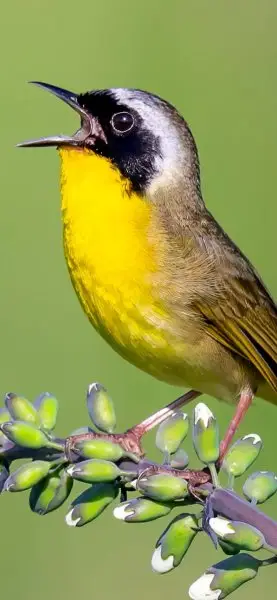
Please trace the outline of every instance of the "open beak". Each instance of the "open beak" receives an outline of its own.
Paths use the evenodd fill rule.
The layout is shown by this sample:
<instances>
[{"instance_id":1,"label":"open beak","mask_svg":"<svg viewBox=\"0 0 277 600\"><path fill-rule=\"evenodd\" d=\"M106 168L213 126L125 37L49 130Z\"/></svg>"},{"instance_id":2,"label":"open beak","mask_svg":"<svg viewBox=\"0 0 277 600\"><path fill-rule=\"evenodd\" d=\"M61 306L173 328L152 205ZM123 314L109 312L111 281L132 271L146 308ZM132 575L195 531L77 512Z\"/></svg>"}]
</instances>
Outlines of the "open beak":
<instances>
[{"instance_id":1,"label":"open beak","mask_svg":"<svg viewBox=\"0 0 277 600\"><path fill-rule=\"evenodd\" d=\"M78 96L72 92L47 83L32 81L32 83L48 91L56 96L74 109L81 116L81 127L73 136L59 135L46 137L42 137L37 139L29 140L17 144L18 147L62 146L63 145L80 146L85 145L86 141L92 147L97 139L101 139L107 144L107 140L99 121L85 109L80 104L78 100Z\"/></svg>"}]
</instances>

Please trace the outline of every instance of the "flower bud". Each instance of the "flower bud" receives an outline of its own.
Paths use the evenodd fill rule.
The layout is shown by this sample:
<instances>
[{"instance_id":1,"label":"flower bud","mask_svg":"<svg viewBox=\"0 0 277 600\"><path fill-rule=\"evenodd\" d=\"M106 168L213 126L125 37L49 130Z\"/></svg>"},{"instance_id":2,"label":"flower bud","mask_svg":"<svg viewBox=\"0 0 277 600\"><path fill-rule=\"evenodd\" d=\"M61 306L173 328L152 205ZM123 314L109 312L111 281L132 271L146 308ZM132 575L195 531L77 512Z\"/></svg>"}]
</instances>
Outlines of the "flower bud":
<instances>
[{"instance_id":1,"label":"flower bud","mask_svg":"<svg viewBox=\"0 0 277 600\"><path fill-rule=\"evenodd\" d=\"M222 539L218 538L218 540L217 540L219 545L222 549L224 553L230 556L238 554L240 552L240 548Z\"/></svg>"},{"instance_id":2,"label":"flower bud","mask_svg":"<svg viewBox=\"0 0 277 600\"><path fill-rule=\"evenodd\" d=\"M11 422L7 422L1 425L0 427L2 431L7 438L15 444L27 448L37 449L51 445L46 435L33 424L21 421L13 421Z\"/></svg>"},{"instance_id":3,"label":"flower bud","mask_svg":"<svg viewBox=\"0 0 277 600\"><path fill-rule=\"evenodd\" d=\"M67 472L72 478L86 483L111 482L113 481L121 475L121 471L113 462L102 460L91 459L91 460L82 461L71 465L67 468Z\"/></svg>"},{"instance_id":4,"label":"flower bud","mask_svg":"<svg viewBox=\"0 0 277 600\"><path fill-rule=\"evenodd\" d=\"M86 490L73 502L71 507L65 518L66 523L71 526L81 527L98 517L112 501L116 498L118 491L118 486L111 483L100 483L94 485Z\"/></svg>"},{"instance_id":5,"label":"flower bud","mask_svg":"<svg viewBox=\"0 0 277 600\"><path fill-rule=\"evenodd\" d=\"M216 534L217 536L225 541L230 542L241 550L256 551L262 548L265 542L264 537L260 531L254 527L240 521L230 521L220 517L216 517L209 520L209 524L211 528Z\"/></svg>"},{"instance_id":6,"label":"flower bud","mask_svg":"<svg viewBox=\"0 0 277 600\"><path fill-rule=\"evenodd\" d=\"M105 433L113 433L116 426L116 416L113 402L107 393L107 391L100 383L93 383L88 387L87 396L87 407L89 415L92 421L97 427L97 428Z\"/></svg>"},{"instance_id":7,"label":"flower bud","mask_svg":"<svg viewBox=\"0 0 277 600\"><path fill-rule=\"evenodd\" d=\"M67 474L65 470L56 472L44 479L32 488L29 500L29 504L32 511L40 515L44 515L60 507L68 497L71 491L73 484L72 478Z\"/></svg>"},{"instance_id":8,"label":"flower bud","mask_svg":"<svg viewBox=\"0 0 277 600\"><path fill-rule=\"evenodd\" d=\"M241 553L222 561L211 567L197 580L189 587L189 597L193 600L222 600L245 583L255 577L258 571L260 564L259 560L245 553Z\"/></svg>"},{"instance_id":9,"label":"flower bud","mask_svg":"<svg viewBox=\"0 0 277 600\"><path fill-rule=\"evenodd\" d=\"M171 455L170 460L170 466L175 469L183 470L184 469L188 466L189 462L189 458L187 453L181 448L179 448L175 453Z\"/></svg>"},{"instance_id":10,"label":"flower bud","mask_svg":"<svg viewBox=\"0 0 277 600\"><path fill-rule=\"evenodd\" d=\"M92 439L87 439L76 441L72 449L75 453L87 459L93 458L96 459L101 459L111 461L117 461L124 456L124 452L120 445L109 440L101 438L96 438Z\"/></svg>"},{"instance_id":11,"label":"flower bud","mask_svg":"<svg viewBox=\"0 0 277 600\"><path fill-rule=\"evenodd\" d=\"M195 450L199 458L203 463L208 464L216 462L219 456L219 432L217 422L213 414L207 406L203 403L199 403L195 408L194 413L193 442Z\"/></svg>"},{"instance_id":12,"label":"flower bud","mask_svg":"<svg viewBox=\"0 0 277 600\"><path fill-rule=\"evenodd\" d=\"M50 462L38 460L24 464L11 474L6 481L4 487L4 491L18 492L23 491L29 489L35 485L47 475L51 466Z\"/></svg>"},{"instance_id":13,"label":"flower bud","mask_svg":"<svg viewBox=\"0 0 277 600\"><path fill-rule=\"evenodd\" d=\"M176 412L170 417L163 422L158 428L156 435L156 445L159 450L164 453L168 454L172 454L176 452L182 442L185 438L188 432L189 426L189 422L188 415L180 411Z\"/></svg>"},{"instance_id":14,"label":"flower bud","mask_svg":"<svg viewBox=\"0 0 277 600\"><path fill-rule=\"evenodd\" d=\"M47 431L51 431L55 428L58 410L58 402L56 398L52 394L45 392L40 395L36 400L34 404L37 409L41 425L43 429Z\"/></svg>"},{"instance_id":15,"label":"flower bud","mask_svg":"<svg viewBox=\"0 0 277 600\"><path fill-rule=\"evenodd\" d=\"M188 495L188 486L186 480L176 476L164 474L156 474L148 476L148 477L144 475L137 480L137 489L151 499L163 502L176 500L177 499L182 499Z\"/></svg>"},{"instance_id":16,"label":"flower bud","mask_svg":"<svg viewBox=\"0 0 277 600\"><path fill-rule=\"evenodd\" d=\"M115 507L113 513L115 518L129 523L134 523L151 521L167 515L172 510L172 505L168 503L164 503L156 502L145 497L141 496L125 502L124 502Z\"/></svg>"},{"instance_id":17,"label":"flower bud","mask_svg":"<svg viewBox=\"0 0 277 600\"><path fill-rule=\"evenodd\" d=\"M169 571L178 566L189 548L198 530L198 523L196 518L194 515L186 514L181 514L172 521L163 533L157 542L155 551L154 551L151 564L154 571L161 574Z\"/></svg>"},{"instance_id":18,"label":"flower bud","mask_svg":"<svg viewBox=\"0 0 277 600\"><path fill-rule=\"evenodd\" d=\"M40 422L37 411L33 404L25 398L17 395L11 392L5 395L5 402L7 409L14 420L22 421L31 423L39 426Z\"/></svg>"},{"instance_id":19,"label":"flower bud","mask_svg":"<svg viewBox=\"0 0 277 600\"><path fill-rule=\"evenodd\" d=\"M6 407L2 407L1 409L0 407L0 425L3 423L10 421L11 417L10 413L9 412ZM7 440L7 438L0 430L0 445L3 446Z\"/></svg>"},{"instance_id":20,"label":"flower bud","mask_svg":"<svg viewBox=\"0 0 277 600\"><path fill-rule=\"evenodd\" d=\"M277 477L275 473L268 471L259 471L251 474L245 482L243 488L243 492L246 497L251 501L258 503L262 503L269 499L277 490Z\"/></svg>"},{"instance_id":21,"label":"flower bud","mask_svg":"<svg viewBox=\"0 0 277 600\"><path fill-rule=\"evenodd\" d=\"M236 477L238 477L244 473L248 469L258 456L262 447L262 439L256 434L248 434L234 443L228 451L223 460L222 468L228 473Z\"/></svg>"}]
</instances>

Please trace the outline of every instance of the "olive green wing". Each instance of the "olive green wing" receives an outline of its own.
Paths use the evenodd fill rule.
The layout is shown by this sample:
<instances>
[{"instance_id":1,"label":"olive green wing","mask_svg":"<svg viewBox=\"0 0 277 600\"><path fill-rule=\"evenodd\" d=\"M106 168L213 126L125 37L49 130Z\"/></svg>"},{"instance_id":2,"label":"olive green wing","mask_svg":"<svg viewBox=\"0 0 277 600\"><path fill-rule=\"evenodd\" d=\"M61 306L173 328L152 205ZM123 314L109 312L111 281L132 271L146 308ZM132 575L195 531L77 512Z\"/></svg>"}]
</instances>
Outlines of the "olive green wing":
<instances>
[{"instance_id":1,"label":"olive green wing","mask_svg":"<svg viewBox=\"0 0 277 600\"><path fill-rule=\"evenodd\" d=\"M205 328L212 337L234 352L249 360L257 369L273 389L277 392L277 308L259 279L254 277L252 281L242 278L237 278L230 282L225 281L225 285L216 302L207 304L202 301L197 306L205 320Z\"/></svg>"}]
</instances>

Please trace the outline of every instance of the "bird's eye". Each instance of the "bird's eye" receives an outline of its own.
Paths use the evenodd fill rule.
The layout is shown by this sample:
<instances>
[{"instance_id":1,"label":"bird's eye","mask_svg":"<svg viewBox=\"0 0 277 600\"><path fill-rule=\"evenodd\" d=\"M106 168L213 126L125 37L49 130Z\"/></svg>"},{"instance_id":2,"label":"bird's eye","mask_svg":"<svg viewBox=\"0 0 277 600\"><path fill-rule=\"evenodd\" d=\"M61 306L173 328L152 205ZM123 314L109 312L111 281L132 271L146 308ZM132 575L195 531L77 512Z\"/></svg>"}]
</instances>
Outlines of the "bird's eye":
<instances>
[{"instance_id":1,"label":"bird's eye","mask_svg":"<svg viewBox=\"0 0 277 600\"><path fill-rule=\"evenodd\" d=\"M134 125L134 120L133 115L127 112L120 112L115 114L114 114L111 119L111 123L113 130L117 133L126 133L130 131L133 127Z\"/></svg>"}]
</instances>

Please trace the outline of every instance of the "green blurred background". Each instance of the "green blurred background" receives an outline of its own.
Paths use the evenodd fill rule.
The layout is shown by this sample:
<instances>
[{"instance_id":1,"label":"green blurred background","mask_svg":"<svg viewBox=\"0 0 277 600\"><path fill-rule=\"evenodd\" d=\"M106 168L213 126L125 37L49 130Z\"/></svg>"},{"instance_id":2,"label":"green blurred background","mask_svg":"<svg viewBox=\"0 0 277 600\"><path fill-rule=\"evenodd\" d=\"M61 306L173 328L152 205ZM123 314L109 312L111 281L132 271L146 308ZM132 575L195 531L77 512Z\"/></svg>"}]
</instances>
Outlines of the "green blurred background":
<instances>
[{"instance_id":1,"label":"green blurred background","mask_svg":"<svg viewBox=\"0 0 277 600\"><path fill-rule=\"evenodd\" d=\"M1 270L0 320L1 324L1 393L13 390L32 398L43 390L53 391L60 399L59 433L64 435L74 428L86 424L85 391L88 383L97 380L105 384L115 400L120 428L127 427L175 397L180 391L156 382L123 361L95 334L85 317L72 290L63 257L61 233L58 156L54 150L15 150L17 141L43 135L75 131L77 122L73 113L51 96L27 85L26 80L38 79L78 91L111 86L141 87L159 94L178 106L190 124L198 143L202 167L202 186L208 206L228 232L253 261L273 294L277 295L276 254L276 233L277 213L275 183L277 145L276 90L276 29L277 7L275 0L192 1L174 0L166 4L156 0L135 2L83 0L80 4L63 0L13 0L2 5L1 59L1 218L0 222ZM143 526L126 525L111 519L110 510L94 523L78 530L66 527L63 520L64 509L41 519L28 510L27 495L12 494L1 497L1 589L6 598L20 597L24 600L97 596L103 598L150 598L187 597L188 586L207 566L221 557L201 535L181 567L164 578L151 573L150 559L155 540L166 524L166 520ZM258 400L244 422L241 433L258 432L266 444L257 466L276 469L277 434L277 409ZM259 598L267 582L268 588L276 582L276 569L271 568L237 593L236 598ZM216 410L223 431L232 413L232 408L207 398L210 406ZM266 506L270 514L277 516L277 502L273 500Z\"/></svg>"}]
</instances>

